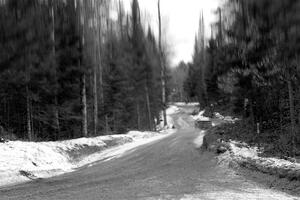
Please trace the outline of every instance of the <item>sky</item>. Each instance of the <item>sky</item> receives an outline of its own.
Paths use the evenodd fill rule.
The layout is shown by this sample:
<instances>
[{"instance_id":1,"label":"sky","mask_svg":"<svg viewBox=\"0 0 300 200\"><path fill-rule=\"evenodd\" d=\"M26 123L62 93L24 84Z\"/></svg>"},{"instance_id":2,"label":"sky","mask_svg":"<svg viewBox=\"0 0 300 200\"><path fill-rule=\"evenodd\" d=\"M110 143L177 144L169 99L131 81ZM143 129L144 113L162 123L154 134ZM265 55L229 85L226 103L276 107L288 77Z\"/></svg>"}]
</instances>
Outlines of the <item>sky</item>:
<instances>
[{"instance_id":1,"label":"sky","mask_svg":"<svg viewBox=\"0 0 300 200\"><path fill-rule=\"evenodd\" d=\"M163 20L163 33L170 52L171 65L175 65L182 61L188 62L191 61L194 46L195 36L198 30L199 20L200 14L202 10L204 16L206 37L210 37L210 24L215 22L216 18L214 12L217 8L219 4L219 0L161 0L161 11ZM152 25L153 29L157 34L158 19L157 14L157 0L139 0L140 8L145 21ZM124 0L125 7L128 11L130 8L131 0Z\"/></svg>"}]
</instances>

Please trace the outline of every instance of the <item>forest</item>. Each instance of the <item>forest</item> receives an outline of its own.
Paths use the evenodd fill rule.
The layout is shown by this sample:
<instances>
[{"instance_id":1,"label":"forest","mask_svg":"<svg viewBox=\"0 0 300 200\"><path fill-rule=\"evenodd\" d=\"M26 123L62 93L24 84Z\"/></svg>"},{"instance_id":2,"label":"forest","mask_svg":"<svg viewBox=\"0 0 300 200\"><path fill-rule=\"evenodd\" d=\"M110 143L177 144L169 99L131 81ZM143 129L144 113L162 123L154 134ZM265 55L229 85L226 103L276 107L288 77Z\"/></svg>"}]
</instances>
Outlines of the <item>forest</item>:
<instances>
[{"instance_id":1,"label":"forest","mask_svg":"<svg viewBox=\"0 0 300 200\"><path fill-rule=\"evenodd\" d=\"M193 99L200 102L201 107L211 111L217 111L221 108L242 117L242 122L228 130L239 139L251 143L268 144L267 148L273 151L290 156L300 155L300 24L300 2L296 0L227 0L215 13L217 21L212 26L211 37L207 41L204 32L204 26L203 15L199 21L199 31L196 35L193 62L184 65L187 72L187 77L182 85L184 89L186 101Z\"/></svg>"},{"instance_id":2,"label":"forest","mask_svg":"<svg viewBox=\"0 0 300 200\"><path fill-rule=\"evenodd\" d=\"M158 40L150 25L146 24L142 18L138 0L132 0L130 12L125 11L122 1L98 0L0 0L0 135L9 139L20 139L32 141L52 141L73 138L125 133L129 130L155 130L157 124L162 120L160 114L166 106L166 70L168 63L164 45L161 41L161 28L160 5L158 0L159 36Z\"/></svg>"}]
</instances>

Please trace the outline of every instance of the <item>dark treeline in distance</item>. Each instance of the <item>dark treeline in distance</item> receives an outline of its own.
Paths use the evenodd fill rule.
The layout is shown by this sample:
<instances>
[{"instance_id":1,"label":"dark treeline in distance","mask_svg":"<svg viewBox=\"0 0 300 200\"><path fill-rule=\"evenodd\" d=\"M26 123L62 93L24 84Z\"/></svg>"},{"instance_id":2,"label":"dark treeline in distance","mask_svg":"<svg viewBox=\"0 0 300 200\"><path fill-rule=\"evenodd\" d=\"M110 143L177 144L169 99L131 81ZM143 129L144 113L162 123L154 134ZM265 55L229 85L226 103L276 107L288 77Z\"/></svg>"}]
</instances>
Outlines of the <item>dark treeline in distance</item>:
<instances>
[{"instance_id":1,"label":"dark treeline in distance","mask_svg":"<svg viewBox=\"0 0 300 200\"><path fill-rule=\"evenodd\" d=\"M164 65L166 58L161 58L161 53L151 27L145 29L146 25L142 24L138 0L132 0L131 15L125 12L122 2L112 2L107 0L0 0L0 117L1 135L12 138L18 138L35 141L42 140L56 140L86 136L95 136L103 134L115 134L124 133L130 129L147 130L154 130L162 109L161 64ZM112 18L110 13L113 9L118 14L117 19Z\"/></svg>"},{"instance_id":2,"label":"dark treeline in distance","mask_svg":"<svg viewBox=\"0 0 300 200\"><path fill-rule=\"evenodd\" d=\"M211 104L224 103L237 114L242 115L244 119L241 126L240 138L244 137L249 142L268 143L271 150L290 156L300 153L300 2L296 0L227 0L223 6L216 11L217 23L212 25L212 35L207 44L203 45L204 31L203 19L200 19L199 33L196 38L194 57L189 69L188 77L185 82L184 86L189 98L196 98L200 103L202 108L212 108Z\"/></svg>"}]
</instances>

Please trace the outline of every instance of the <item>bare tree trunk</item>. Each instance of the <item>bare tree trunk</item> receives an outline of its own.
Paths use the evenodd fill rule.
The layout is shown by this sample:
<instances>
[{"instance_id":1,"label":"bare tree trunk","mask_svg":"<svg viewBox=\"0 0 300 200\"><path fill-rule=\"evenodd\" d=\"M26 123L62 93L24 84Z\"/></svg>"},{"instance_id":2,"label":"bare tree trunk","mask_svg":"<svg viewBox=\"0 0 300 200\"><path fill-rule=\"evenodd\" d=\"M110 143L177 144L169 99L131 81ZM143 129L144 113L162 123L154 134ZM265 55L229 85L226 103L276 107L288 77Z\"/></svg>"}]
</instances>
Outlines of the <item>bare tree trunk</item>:
<instances>
[{"instance_id":1,"label":"bare tree trunk","mask_svg":"<svg viewBox=\"0 0 300 200\"><path fill-rule=\"evenodd\" d=\"M101 46L102 48L101 42L102 36L101 32L102 20L100 10L99 11L99 6L97 6L97 11L96 9L97 14L98 24L97 34L98 40L97 39L98 45L98 64L99 76L99 80L100 100L102 108L104 107L104 96L103 79L103 68L101 60L101 55L102 51ZM108 117L109 116L105 115L105 129L106 135L109 131L108 122Z\"/></svg>"},{"instance_id":2,"label":"bare tree trunk","mask_svg":"<svg viewBox=\"0 0 300 200\"><path fill-rule=\"evenodd\" d=\"M82 61L83 55L82 57L85 41L85 32L87 24L86 20L87 22L86 1L82 1L76 0L76 4L78 3L77 7L78 11L78 31L79 31L81 35L80 42L79 40L80 46L81 54L78 60L78 63L80 69L81 67ZM86 76L85 72L82 72L80 83L81 104L81 118L82 122L81 123L82 133L81 133L83 137L87 137L88 135L87 115L87 104L86 85Z\"/></svg>"},{"instance_id":3,"label":"bare tree trunk","mask_svg":"<svg viewBox=\"0 0 300 200\"><path fill-rule=\"evenodd\" d=\"M136 105L137 107L136 106L137 112L137 120L138 130L141 130L141 120L140 115L141 117L140 112L140 106L138 100Z\"/></svg>"},{"instance_id":4,"label":"bare tree trunk","mask_svg":"<svg viewBox=\"0 0 300 200\"><path fill-rule=\"evenodd\" d=\"M27 136L30 142L31 140L32 142L32 131L31 116L31 111L30 106L31 102L29 94L29 88L27 84L26 87L26 107L27 123Z\"/></svg>"},{"instance_id":5,"label":"bare tree trunk","mask_svg":"<svg viewBox=\"0 0 300 200\"><path fill-rule=\"evenodd\" d=\"M162 94L162 98L163 110L163 114L164 126L167 126L166 106L166 90L165 73L165 67L163 59L162 44L162 38L161 21L161 17L160 4L160 0L158 0L158 9L159 27L159 50L160 58L161 72L161 76Z\"/></svg>"},{"instance_id":6,"label":"bare tree trunk","mask_svg":"<svg viewBox=\"0 0 300 200\"><path fill-rule=\"evenodd\" d=\"M114 108L113 111L113 133L117 132L116 131L116 126L117 128L116 122L117 118L116 120L116 112Z\"/></svg>"},{"instance_id":7,"label":"bare tree trunk","mask_svg":"<svg viewBox=\"0 0 300 200\"><path fill-rule=\"evenodd\" d=\"M293 88L291 80L289 78L288 83L289 99L290 116L291 122L291 132L292 136L293 150L293 155L295 152L295 129L296 125L295 112L294 113L295 109L294 100Z\"/></svg>"},{"instance_id":8,"label":"bare tree trunk","mask_svg":"<svg viewBox=\"0 0 300 200\"><path fill-rule=\"evenodd\" d=\"M151 130L153 130L152 120L151 107L150 103L149 90L147 84L145 86L146 98L147 108L148 114L149 130L153 131Z\"/></svg>"},{"instance_id":9,"label":"bare tree trunk","mask_svg":"<svg viewBox=\"0 0 300 200\"><path fill-rule=\"evenodd\" d=\"M88 136L87 125L87 107L86 90L86 78L85 74L82 75L81 86L81 99L82 103L81 101L82 107L82 133L84 137L87 137Z\"/></svg>"},{"instance_id":10,"label":"bare tree trunk","mask_svg":"<svg viewBox=\"0 0 300 200\"><path fill-rule=\"evenodd\" d=\"M282 102L281 98L281 94L279 93L280 94L279 97L279 110L280 124L280 132L282 135L283 131L283 110L281 100Z\"/></svg>"},{"instance_id":11,"label":"bare tree trunk","mask_svg":"<svg viewBox=\"0 0 300 200\"><path fill-rule=\"evenodd\" d=\"M33 108L33 103L31 100L30 108L30 112L31 124L32 138L34 140L36 140L36 137L34 127L33 114L33 110L34 106Z\"/></svg>"},{"instance_id":12,"label":"bare tree trunk","mask_svg":"<svg viewBox=\"0 0 300 200\"><path fill-rule=\"evenodd\" d=\"M96 61L94 65L93 80L93 88L94 104L94 133L95 137L97 135L98 119L98 99L97 82L97 72Z\"/></svg>"},{"instance_id":13,"label":"bare tree trunk","mask_svg":"<svg viewBox=\"0 0 300 200\"><path fill-rule=\"evenodd\" d=\"M52 0L51 5L51 13L52 29L51 33L52 49L53 62L54 72L55 84L56 84L54 102L54 111L56 135L56 139L60 138L59 137L60 128L59 115L58 106L57 89L57 85L58 83L57 78L56 59L55 39L55 11L54 13L55 5L55 0Z\"/></svg>"},{"instance_id":14,"label":"bare tree trunk","mask_svg":"<svg viewBox=\"0 0 300 200\"><path fill-rule=\"evenodd\" d=\"M104 100L104 96L103 79L103 67L101 63L101 60L98 61L99 75L99 83L100 97L101 107L104 108L105 101ZM106 113L105 115L105 133L107 134L109 131L108 117ZM99 56L101 56L101 47L99 47Z\"/></svg>"},{"instance_id":15,"label":"bare tree trunk","mask_svg":"<svg viewBox=\"0 0 300 200\"><path fill-rule=\"evenodd\" d=\"M108 117L109 116L105 115L105 130L106 132L104 133L108 134L110 132L109 121Z\"/></svg>"},{"instance_id":16,"label":"bare tree trunk","mask_svg":"<svg viewBox=\"0 0 300 200\"><path fill-rule=\"evenodd\" d=\"M180 90L180 101L183 102L184 102L183 95L183 90L181 85Z\"/></svg>"},{"instance_id":17,"label":"bare tree trunk","mask_svg":"<svg viewBox=\"0 0 300 200\"><path fill-rule=\"evenodd\" d=\"M219 21L218 26L219 32L218 45L221 46L222 46L223 42L223 33L222 26L223 28L222 23L222 11L220 7L218 9L219 17Z\"/></svg>"},{"instance_id":18,"label":"bare tree trunk","mask_svg":"<svg viewBox=\"0 0 300 200\"><path fill-rule=\"evenodd\" d=\"M9 128L10 126L10 102L8 99L7 104L7 122ZM300 113L299 112L299 114L300 114ZM300 121L299 120L299 122L300 122Z\"/></svg>"},{"instance_id":19,"label":"bare tree trunk","mask_svg":"<svg viewBox=\"0 0 300 200\"><path fill-rule=\"evenodd\" d=\"M253 99L249 98L249 102L250 116L251 121L252 125L252 127L255 127L255 123L254 110L253 103Z\"/></svg>"},{"instance_id":20,"label":"bare tree trunk","mask_svg":"<svg viewBox=\"0 0 300 200\"><path fill-rule=\"evenodd\" d=\"M94 40L95 40L93 45L94 49L94 59L93 80L93 86L94 106L94 135L97 135L98 123L98 67L100 70L101 66L101 62L100 47L100 29L99 20L101 19L99 16L99 1L98 3L97 1L93 3L95 4L93 8L91 8L93 13L92 16L96 21L94 21L93 28L93 34Z\"/></svg>"},{"instance_id":21,"label":"bare tree trunk","mask_svg":"<svg viewBox=\"0 0 300 200\"><path fill-rule=\"evenodd\" d=\"M296 133L299 133L300 129L300 84L298 84L298 92L297 93L298 97L297 95L298 105L298 132ZM300 83L300 80L299 81Z\"/></svg>"},{"instance_id":22,"label":"bare tree trunk","mask_svg":"<svg viewBox=\"0 0 300 200\"><path fill-rule=\"evenodd\" d=\"M298 134L300 130L300 89L299 87L298 94Z\"/></svg>"}]
</instances>

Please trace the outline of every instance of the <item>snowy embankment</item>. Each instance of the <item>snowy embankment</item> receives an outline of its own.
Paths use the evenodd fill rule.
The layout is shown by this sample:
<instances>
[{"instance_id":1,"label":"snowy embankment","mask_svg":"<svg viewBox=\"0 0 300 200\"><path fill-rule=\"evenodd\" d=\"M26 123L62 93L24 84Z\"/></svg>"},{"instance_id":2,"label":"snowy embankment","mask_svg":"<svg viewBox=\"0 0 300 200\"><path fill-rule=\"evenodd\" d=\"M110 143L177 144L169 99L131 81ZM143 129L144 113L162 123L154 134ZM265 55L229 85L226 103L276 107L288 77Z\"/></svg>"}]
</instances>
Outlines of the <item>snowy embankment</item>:
<instances>
[{"instance_id":1,"label":"snowy embankment","mask_svg":"<svg viewBox=\"0 0 300 200\"><path fill-rule=\"evenodd\" d=\"M203 143L202 148L207 150L212 151L218 154L218 159L220 164L228 164L231 166L240 166L252 170L260 171L260 172L280 177L281 178L287 178L290 180L296 180L300 181L300 164L291 162L286 160L275 158L260 157L261 150L256 147L252 147L245 143L230 140L225 142L220 135L210 132L203 138L203 136L207 131L202 130L199 137L203 139ZM239 119L228 116L225 117L218 113L214 113L214 118L211 119L204 116L203 117L204 111L201 111L199 114L193 117L195 121L200 122L205 122L209 121L211 123L211 127L217 126L224 123L234 123Z\"/></svg>"},{"instance_id":2,"label":"snowy embankment","mask_svg":"<svg viewBox=\"0 0 300 200\"><path fill-rule=\"evenodd\" d=\"M141 145L166 137L176 131L174 129L162 128L159 132L146 132L132 131L126 134L120 135L101 136L93 138L82 138L64 141L54 142L34 142L12 141L5 143L0 143L0 187L42 178L47 178L76 170L80 167L99 161L106 161L121 156L127 151ZM171 106L167 111L168 122L172 124L172 119L171 115L179 111L176 106Z\"/></svg>"},{"instance_id":3,"label":"snowy embankment","mask_svg":"<svg viewBox=\"0 0 300 200\"><path fill-rule=\"evenodd\" d=\"M280 177L281 178L286 178L290 180L296 180L300 181L300 164L281 159L275 158L259 157L260 150L256 147L251 147L245 143L242 143L234 141L230 141L225 143L228 148L228 151L218 157L219 163L225 162L233 165L237 164L242 167L252 170L260 171L260 172Z\"/></svg>"}]
</instances>

